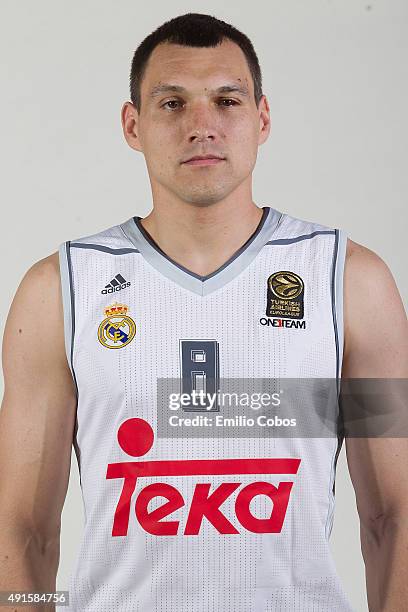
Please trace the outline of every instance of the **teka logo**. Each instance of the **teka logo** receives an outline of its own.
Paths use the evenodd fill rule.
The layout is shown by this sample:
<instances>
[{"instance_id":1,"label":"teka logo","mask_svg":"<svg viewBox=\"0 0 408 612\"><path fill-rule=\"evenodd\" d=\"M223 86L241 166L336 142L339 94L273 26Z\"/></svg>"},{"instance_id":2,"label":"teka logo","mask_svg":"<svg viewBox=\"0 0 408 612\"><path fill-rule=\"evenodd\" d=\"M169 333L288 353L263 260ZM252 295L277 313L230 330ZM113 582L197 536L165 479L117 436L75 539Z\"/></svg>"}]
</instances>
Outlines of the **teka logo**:
<instances>
[{"instance_id":1,"label":"teka logo","mask_svg":"<svg viewBox=\"0 0 408 612\"><path fill-rule=\"evenodd\" d=\"M136 487L137 480L144 477L163 477L167 476L192 477L199 475L221 476L226 475L238 475L237 482L223 482L210 493L211 483L196 483L190 504L188 516L184 528L183 535L198 535L204 516L220 534L236 534L240 533L221 511L220 507L232 493L240 487L239 475L248 474L297 474L301 460L297 458L262 458L260 459L218 459L139 461L108 464L106 479L124 478L123 488L115 512L112 531L112 536L127 536L131 499ZM264 481L255 481L239 490L235 503L235 515L243 528L255 533L280 533L285 517L293 482L281 481L278 486ZM178 535L180 520L162 520L188 503L176 487L162 482L158 482L142 487L136 498L135 509L136 518L143 529L150 534L160 536ZM139 457L146 454L153 447L154 433L149 423L139 418L131 418L120 424L117 436L120 447L129 455ZM251 513L250 506L252 500L259 495L264 495L271 499L273 508L269 518L257 518ZM167 501L155 510L148 511L149 502L157 497L164 497Z\"/></svg>"}]
</instances>

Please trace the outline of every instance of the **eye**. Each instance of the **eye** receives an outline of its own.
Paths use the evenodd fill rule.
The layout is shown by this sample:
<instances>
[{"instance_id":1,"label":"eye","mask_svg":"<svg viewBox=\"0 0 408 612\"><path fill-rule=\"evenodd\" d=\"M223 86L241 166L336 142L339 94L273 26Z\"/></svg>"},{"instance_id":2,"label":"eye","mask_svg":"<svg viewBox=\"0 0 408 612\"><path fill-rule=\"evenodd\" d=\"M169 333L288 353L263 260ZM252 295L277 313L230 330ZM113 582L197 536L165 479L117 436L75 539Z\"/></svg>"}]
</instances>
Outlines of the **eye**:
<instances>
[{"instance_id":1,"label":"eye","mask_svg":"<svg viewBox=\"0 0 408 612\"><path fill-rule=\"evenodd\" d=\"M233 104L220 104L227 107L231 106L235 105L234 106L238 104L238 102L232 99L223 98L219 101L222 103L227 102Z\"/></svg>"},{"instance_id":2,"label":"eye","mask_svg":"<svg viewBox=\"0 0 408 612\"><path fill-rule=\"evenodd\" d=\"M176 100L172 99L174 100L169 100L162 105L163 108L167 108L170 110L174 110L178 107L176 106L166 106L169 105L180 105L180 101Z\"/></svg>"}]
</instances>

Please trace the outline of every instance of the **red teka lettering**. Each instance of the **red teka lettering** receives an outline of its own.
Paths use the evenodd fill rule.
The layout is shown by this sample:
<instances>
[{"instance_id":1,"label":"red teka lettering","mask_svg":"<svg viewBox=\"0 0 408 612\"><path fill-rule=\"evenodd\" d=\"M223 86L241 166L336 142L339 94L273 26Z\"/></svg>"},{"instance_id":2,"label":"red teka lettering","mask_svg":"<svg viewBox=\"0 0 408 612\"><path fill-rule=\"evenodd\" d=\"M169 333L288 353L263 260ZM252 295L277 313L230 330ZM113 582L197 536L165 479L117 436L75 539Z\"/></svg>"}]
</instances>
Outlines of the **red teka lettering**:
<instances>
[{"instance_id":1,"label":"red teka lettering","mask_svg":"<svg viewBox=\"0 0 408 612\"><path fill-rule=\"evenodd\" d=\"M183 477L203 475L286 474L296 475L301 461L297 458L262 458L258 459L219 459L142 461L108 464L106 479L124 478L123 488L115 512L112 531L112 536L127 536L131 500L139 477L166 476L176 476ZM243 528L254 533L278 533L282 530L293 482L281 481L278 486L265 481L256 481L244 487L238 494L235 503L235 516ZM157 482L141 489L135 501L135 512L138 522L146 532L159 536L177 535L179 531L179 520L163 520L168 516L185 505L186 501L178 489L166 483ZM240 533L219 508L239 487L241 482L223 482L210 493L211 483L196 483L183 535L198 535L204 517L221 534L236 534ZM139 457L147 453L153 445L154 435L152 428L144 419L133 418L125 421L118 429L118 441L122 449L131 456ZM250 510L251 501L259 494L269 497L273 505L271 516L267 518L254 517ZM156 509L149 511L147 506L155 497L164 497L167 501Z\"/></svg>"}]
</instances>

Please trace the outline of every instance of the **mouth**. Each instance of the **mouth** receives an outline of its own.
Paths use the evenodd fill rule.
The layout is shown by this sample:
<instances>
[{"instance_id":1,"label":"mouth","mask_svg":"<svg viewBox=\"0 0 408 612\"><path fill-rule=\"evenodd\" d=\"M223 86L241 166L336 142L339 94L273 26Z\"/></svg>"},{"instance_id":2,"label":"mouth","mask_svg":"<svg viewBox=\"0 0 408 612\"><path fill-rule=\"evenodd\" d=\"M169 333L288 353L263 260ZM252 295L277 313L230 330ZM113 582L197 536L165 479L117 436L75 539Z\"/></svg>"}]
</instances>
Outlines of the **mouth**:
<instances>
[{"instance_id":1,"label":"mouth","mask_svg":"<svg viewBox=\"0 0 408 612\"><path fill-rule=\"evenodd\" d=\"M210 155L205 156L195 156L190 158L182 163L184 165L196 166L200 166L215 165L225 160L226 159L218 156Z\"/></svg>"}]
</instances>

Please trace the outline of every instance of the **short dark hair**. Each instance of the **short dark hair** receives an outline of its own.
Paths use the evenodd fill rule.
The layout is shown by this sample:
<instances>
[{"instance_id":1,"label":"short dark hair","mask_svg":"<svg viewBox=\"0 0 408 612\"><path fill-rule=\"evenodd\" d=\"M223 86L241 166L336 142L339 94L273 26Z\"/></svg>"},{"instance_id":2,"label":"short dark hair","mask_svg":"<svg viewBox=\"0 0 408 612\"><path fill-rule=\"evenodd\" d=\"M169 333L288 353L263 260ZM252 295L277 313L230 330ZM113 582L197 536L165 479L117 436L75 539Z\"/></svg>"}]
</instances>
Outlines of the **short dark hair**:
<instances>
[{"instance_id":1,"label":"short dark hair","mask_svg":"<svg viewBox=\"0 0 408 612\"><path fill-rule=\"evenodd\" d=\"M237 44L245 54L254 84L254 95L257 107L262 96L262 77L258 58L251 41L247 36L231 25L210 15L198 13L188 13L176 17L164 23L145 38L137 48L132 59L130 75L130 98L139 113L141 106L141 82L143 78L148 60L155 47L161 43L169 43L194 47L215 47L222 43L224 39L229 39Z\"/></svg>"}]
</instances>

